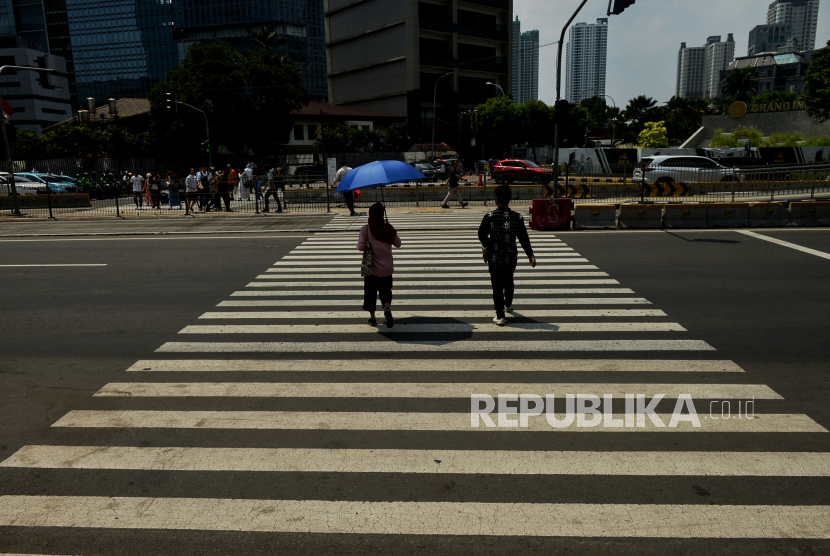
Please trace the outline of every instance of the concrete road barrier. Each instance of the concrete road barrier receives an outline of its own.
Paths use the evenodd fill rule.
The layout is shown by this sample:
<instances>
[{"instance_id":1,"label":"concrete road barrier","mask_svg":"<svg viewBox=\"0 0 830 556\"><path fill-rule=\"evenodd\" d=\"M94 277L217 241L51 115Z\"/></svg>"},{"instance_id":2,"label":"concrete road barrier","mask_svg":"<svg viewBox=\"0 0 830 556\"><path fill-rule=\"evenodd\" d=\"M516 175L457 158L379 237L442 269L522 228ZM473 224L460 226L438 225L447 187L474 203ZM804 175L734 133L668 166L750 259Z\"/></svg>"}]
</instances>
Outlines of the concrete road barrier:
<instances>
[{"instance_id":1,"label":"concrete road barrier","mask_svg":"<svg viewBox=\"0 0 830 556\"><path fill-rule=\"evenodd\" d=\"M619 225L621 229L662 229L663 205L657 204L630 204L620 206Z\"/></svg>"},{"instance_id":2,"label":"concrete road barrier","mask_svg":"<svg viewBox=\"0 0 830 556\"><path fill-rule=\"evenodd\" d=\"M750 203L748 219L750 227L775 227L790 226L790 214L788 209L780 202L762 202L760 203Z\"/></svg>"},{"instance_id":3,"label":"concrete road barrier","mask_svg":"<svg viewBox=\"0 0 830 556\"><path fill-rule=\"evenodd\" d=\"M707 227L707 204L666 204L664 208L664 219L663 224L664 228L681 229L695 229Z\"/></svg>"},{"instance_id":4,"label":"concrete road barrier","mask_svg":"<svg viewBox=\"0 0 830 556\"><path fill-rule=\"evenodd\" d=\"M574 213L574 229L602 229L606 228L617 229L617 214L615 205L585 204L575 205Z\"/></svg>"},{"instance_id":5,"label":"concrete road barrier","mask_svg":"<svg viewBox=\"0 0 830 556\"><path fill-rule=\"evenodd\" d=\"M830 226L830 201L826 201L812 202L807 201L803 202L790 202L790 218L793 226Z\"/></svg>"},{"instance_id":6,"label":"concrete road barrier","mask_svg":"<svg viewBox=\"0 0 830 556\"><path fill-rule=\"evenodd\" d=\"M736 228L748 226L749 203L711 203L707 205L706 219L708 228Z\"/></svg>"},{"instance_id":7,"label":"concrete road barrier","mask_svg":"<svg viewBox=\"0 0 830 556\"><path fill-rule=\"evenodd\" d=\"M32 210L47 209L50 201L53 208L86 208L93 207L88 194L70 193L68 194L54 194L50 195L51 199L47 199L47 195L43 194L35 195L17 195L17 206L22 210ZM8 210L13 207L12 197L3 195L0 199L0 210Z\"/></svg>"}]
</instances>

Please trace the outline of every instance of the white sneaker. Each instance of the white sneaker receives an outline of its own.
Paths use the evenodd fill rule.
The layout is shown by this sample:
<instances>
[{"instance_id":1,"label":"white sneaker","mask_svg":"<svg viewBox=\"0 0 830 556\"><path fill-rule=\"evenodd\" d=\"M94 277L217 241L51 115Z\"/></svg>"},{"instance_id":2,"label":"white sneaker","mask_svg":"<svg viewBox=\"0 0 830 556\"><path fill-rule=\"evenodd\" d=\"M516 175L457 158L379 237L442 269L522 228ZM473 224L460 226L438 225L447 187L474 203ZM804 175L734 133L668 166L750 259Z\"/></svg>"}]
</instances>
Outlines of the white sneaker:
<instances>
[{"instance_id":1,"label":"white sneaker","mask_svg":"<svg viewBox=\"0 0 830 556\"><path fill-rule=\"evenodd\" d=\"M513 310L512 306L506 306L505 309L506 317L510 316L511 318L512 316Z\"/></svg>"},{"instance_id":2,"label":"white sneaker","mask_svg":"<svg viewBox=\"0 0 830 556\"><path fill-rule=\"evenodd\" d=\"M503 326L506 322L505 318L502 318L494 317L493 321L496 325L501 326Z\"/></svg>"}]
</instances>

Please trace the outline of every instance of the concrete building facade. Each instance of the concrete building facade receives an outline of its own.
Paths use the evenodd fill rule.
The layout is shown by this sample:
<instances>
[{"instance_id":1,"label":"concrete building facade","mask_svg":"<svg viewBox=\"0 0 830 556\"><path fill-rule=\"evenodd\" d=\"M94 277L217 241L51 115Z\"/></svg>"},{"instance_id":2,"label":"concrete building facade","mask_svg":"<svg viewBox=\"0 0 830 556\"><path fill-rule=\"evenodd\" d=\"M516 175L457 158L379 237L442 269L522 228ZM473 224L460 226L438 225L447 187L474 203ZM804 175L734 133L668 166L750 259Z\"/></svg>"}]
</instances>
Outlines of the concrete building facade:
<instances>
[{"instance_id":1,"label":"concrete building facade","mask_svg":"<svg viewBox=\"0 0 830 556\"><path fill-rule=\"evenodd\" d=\"M819 5L819 0L775 0L769 6L767 17L767 25L792 24L792 35L788 38L795 38L799 46L804 50L815 50Z\"/></svg>"},{"instance_id":2,"label":"concrete building facade","mask_svg":"<svg viewBox=\"0 0 830 556\"><path fill-rule=\"evenodd\" d=\"M43 85L37 72L9 70L0 79L0 95L15 109L9 121L18 129L26 129L40 134L43 127L63 121L72 116L72 106L70 98L69 81L64 58L22 46L7 48L0 48L0 65L12 65L51 68L58 71L50 74L48 87Z\"/></svg>"},{"instance_id":3,"label":"concrete building facade","mask_svg":"<svg viewBox=\"0 0 830 556\"><path fill-rule=\"evenodd\" d=\"M351 0L324 0L329 102L404 116L411 135L428 139L433 123L437 124L436 136L456 140L461 115L500 92L487 82L498 84L508 96L512 93L512 0L366 0L358 2ZM433 113L433 98L438 108Z\"/></svg>"},{"instance_id":4,"label":"concrete building facade","mask_svg":"<svg viewBox=\"0 0 830 556\"><path fill-rule=\"evenodd\" d=\"M758 83L760 93L771 91L781 91L800 92L803 87L803 76L812 61L814 50L803 51L797 47L795 39L790 39L788 46L779 47L775 52L766 52L753 56L739 57L725 69L721 71L721 80L725 79L737 69L754 68L753 80Z\"/></svg>"},{"instance_id":5,"label":"concrete building facade","mask_svg":"<svg viewBox=\"0 0 830 556\"><path fill-rule=\"evenodd\" d=\"M539 62L539 30L521 32L520 23L517 15L513 23L513 98L515 104L521 104L530 100L538 100Z\"/></svg>"},{"instance_id":6,"label":"concrete building facade","mask_svg":"<svg viewBox=\"0 0 830 556\"><path fill-rule=\"evenodd\" d=\"M678 53L678 62L676 78L676 96L683 98L714 98L720 96L720 79L721 71L727 68L734 59L735 51L735 44L733 35L729 34L727 40L722 42L722 36L710 36L707 40L707 45L700 47L687 47L687 43L681 43L681 47Z\"/></svg>"},{"instance_id":7,"label":"concrete building facade","mask_svg":"<svg viewBox=\"0 0 830 556\"><path fill-rule=\"evenodd\" d=\"M779 47L787 45L789 39L793 38L793 23L785 23L783 24L759 25L750 30L747 56L753 56L765 52L775 52Z\"/></svg>"},{"instance_id":8,"label":"concrete building facade","mask_svg":"<svg viewBox=\"0 0 830 556\"><path fill-rule=\"evenodd\" d=\"M570 28L566 59L566 89L565 98L570 102L579 104L582 100L599 95L604 95L606 90L606 75L608 18L601 18L596 20L596 24L578 23Z\"/></svg>"}]
</instances>

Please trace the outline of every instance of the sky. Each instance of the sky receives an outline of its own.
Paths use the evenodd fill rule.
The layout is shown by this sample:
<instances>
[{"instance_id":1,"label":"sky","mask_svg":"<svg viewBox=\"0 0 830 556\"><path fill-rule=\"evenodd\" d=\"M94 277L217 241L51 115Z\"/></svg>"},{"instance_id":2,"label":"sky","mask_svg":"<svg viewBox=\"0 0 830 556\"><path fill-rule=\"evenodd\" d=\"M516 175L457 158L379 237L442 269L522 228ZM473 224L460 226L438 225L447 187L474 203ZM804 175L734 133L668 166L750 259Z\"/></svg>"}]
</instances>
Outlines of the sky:
<instances>
[{"instance_id":1,"label":"sky","mask_svg":"<svg viewBox=\"0 0 830 556\"><path fill-rule=\"evenodd\" d=\"M771 0L638 0L621 14L609 17L607 78L606 93L612 97L618 106L625 106L630 99L642 94L664 103L674 95L678 52L681 41L689 46L704 46L708 36L721 35L724 41L729 33L733 33L736 43L736 56L746 56L749 31L754 25L766 24L766 12ZM539 28L541 45L558 41L562 28L579 5L581 0L514 0L514 16L520 17L522 32ZM540 48L539 98L551 105L556 100L556 44ZM597 18L607 17L608 0L589 0L574 22L594 23ZM823 0L819 12L816 47L823 47L830 38L830 0ZM565 69L566 49L563 47L562 96L565 92Z\"/></svg>"}]
</instances>

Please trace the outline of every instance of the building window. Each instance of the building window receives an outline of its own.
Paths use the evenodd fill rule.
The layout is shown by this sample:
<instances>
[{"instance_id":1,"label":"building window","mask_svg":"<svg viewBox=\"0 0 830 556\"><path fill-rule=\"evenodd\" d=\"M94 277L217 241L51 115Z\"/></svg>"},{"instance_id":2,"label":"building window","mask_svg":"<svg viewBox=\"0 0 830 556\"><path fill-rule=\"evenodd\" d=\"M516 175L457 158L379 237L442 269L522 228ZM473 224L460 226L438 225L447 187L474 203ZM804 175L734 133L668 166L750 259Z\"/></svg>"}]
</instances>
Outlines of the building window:
<instances>
[{"instance_id":1,"label":"building window","mask_svg":"<svg viewBox=\"0 0 830 556\"><path fill-rule=\"evenodd\" d=\"M294 140L299 141L303 141L304 139L304 126L299 124L294 126Z\"/></svg>"},{"instance_id":2,"label":"building window","mask_svg":"<svg viewBox=\"0 0 830 556\"><path fill-rule=\"evenodd\" d=\"M67 111L65 110L46 108L41 108L41 112L46 114L65 115L67 114Z\"/></svg>"}]
</instances>

